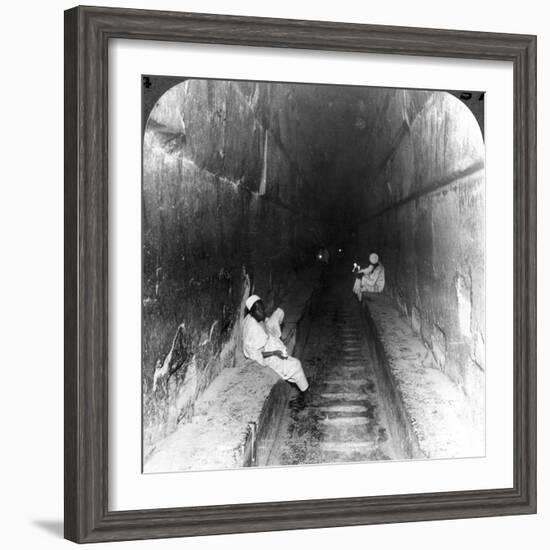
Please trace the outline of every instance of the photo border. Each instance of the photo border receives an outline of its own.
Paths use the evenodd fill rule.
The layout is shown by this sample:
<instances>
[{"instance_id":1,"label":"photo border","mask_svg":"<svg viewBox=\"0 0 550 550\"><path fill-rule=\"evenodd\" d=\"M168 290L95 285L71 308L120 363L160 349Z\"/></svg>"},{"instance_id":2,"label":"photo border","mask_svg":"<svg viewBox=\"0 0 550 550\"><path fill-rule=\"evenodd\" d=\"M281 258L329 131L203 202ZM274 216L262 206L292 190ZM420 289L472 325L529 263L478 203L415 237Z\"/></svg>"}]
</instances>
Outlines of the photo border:
<instances>
[{"instance_id":1,"label":"photo border","mask_svg":"<svg viewBox=\"0 0 550 550\"><path fill-rule=\"evenodd\" d=\"M76 542L91 542L262 531L536 513L536 36L399 27L111 8L77 7L65 12L65 474L65 537ZM108 43L111 38L308 49L512 61L514 77L514 396L514 487L500 489L175 508L115 512L108 510L108 212Z\"/></svg>"}]
</instances>

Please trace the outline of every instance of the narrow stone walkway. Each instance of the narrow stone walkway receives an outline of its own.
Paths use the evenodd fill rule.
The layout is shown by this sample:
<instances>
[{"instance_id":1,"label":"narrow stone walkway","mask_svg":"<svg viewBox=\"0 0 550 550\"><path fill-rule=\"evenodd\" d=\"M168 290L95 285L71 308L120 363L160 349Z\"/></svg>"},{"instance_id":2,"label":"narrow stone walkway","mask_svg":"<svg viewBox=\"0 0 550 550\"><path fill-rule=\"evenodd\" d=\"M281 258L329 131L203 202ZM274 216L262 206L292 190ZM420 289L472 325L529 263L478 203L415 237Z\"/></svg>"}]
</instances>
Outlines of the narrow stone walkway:
<instances>
[{"instance_id":1,"label":"narrow stone walkway","mask_svg":"<svg viewBox=\"0 0 550 550\"><path fill-rule=\"evenodd\" d=\"M387 460L395 458L388 437L387 423L379 399L373 362L365 336L361 309L351 292L352 281L347 285L338 282L337 274L332 274L323 293L324 301L313 323L303 359L306 369L313 373L306 409L299 411L290 409L288 418L282 429L279 445L273 450L270 464L303 464Z\"/></svg>"},{"instance_id":2,"label":"narrow stone walkway","mask_svg":"<svg viewBox=\"0 0 550 550\"><path fill-rule=\"evenodd\" d=\"M260 424L266 401L280 378L271 368L261 366L251 360L246 360L239 350L234 368L225 368L197 399L191 421L181 422L173 432L158 442L144 461L144 473L175 472L190 470L217 470L242 467L245 463L245 451L251 423ZM279 306L285 310L285 342L290 353L294 351L296 340L296 327L308 304L312 294L319 283L319 269L315 267L297 274Z\"/></svg>"}]
</instances>

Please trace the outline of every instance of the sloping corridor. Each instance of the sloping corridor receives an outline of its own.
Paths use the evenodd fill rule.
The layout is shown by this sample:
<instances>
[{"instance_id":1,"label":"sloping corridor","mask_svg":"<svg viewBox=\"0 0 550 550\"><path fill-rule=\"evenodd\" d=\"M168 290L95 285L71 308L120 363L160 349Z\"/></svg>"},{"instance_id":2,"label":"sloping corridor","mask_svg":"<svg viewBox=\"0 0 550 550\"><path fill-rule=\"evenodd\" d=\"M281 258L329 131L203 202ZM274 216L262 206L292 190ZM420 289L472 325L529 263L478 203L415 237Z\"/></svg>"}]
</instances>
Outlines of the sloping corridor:
<instances>
[{"instance_id":1,"label":"sloping corridor","mask_svg":"<svg viewBox=\"0 0 550 550\"><path fill-rule=\"evenodd\" d=\"M279 438L267 464L305 464L399 459L393 446L382 399L386 398L379 393L375 360L367 336L362 307L351 292L352 277L349 270L340 264L333 269L322 293L322 301L311 329L303 355L303 360L313 373L306 408L298 411L290 406L280 430Z\"/></svg>"},{"instance_id":2,"label":"sloping corridor","mask_svg":"<svg viewBox=\"0 0 550 550\"><path fill-rule=\"evenodd\" d=\"M407 458L475 456L483 452L485 407L485 154L482 129L483 93L468 94L479 103L470 109L456 92L331 85L234 81L150 76L157 94L144 102L142 200L142 390L144 471L158 471ZM259 294L269 315L280 306L288 312L283 343L301 360L312 383L307 408L285 417L290 384L243 356L242 331L246 299ZM353 262L367 267L371 252L376 252L385 271L385 287L379 297L373 296L372 308L360 306L351 291ZM319 251L324 248L329 258L321 290L311 276L320 265Z\"/></svg>"}]
</instances>

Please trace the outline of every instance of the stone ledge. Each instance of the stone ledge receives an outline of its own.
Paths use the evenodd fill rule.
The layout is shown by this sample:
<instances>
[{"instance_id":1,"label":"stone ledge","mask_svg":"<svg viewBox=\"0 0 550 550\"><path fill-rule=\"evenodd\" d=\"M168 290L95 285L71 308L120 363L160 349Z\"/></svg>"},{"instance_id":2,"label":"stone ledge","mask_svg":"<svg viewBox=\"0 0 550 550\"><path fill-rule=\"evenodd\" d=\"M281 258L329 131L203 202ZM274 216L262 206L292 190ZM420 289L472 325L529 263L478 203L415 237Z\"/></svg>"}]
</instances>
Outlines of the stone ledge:
<instances>
[{"instance_id":1,"label":"stone ledge","mask_svg":"<svg viewBox=\"0 0 550 550\"><path fill-rule=\"evenodd\" d=\"M171 434L159 442L144 463L144 473L161 473L194 470L226 469L265 464L269 456L270 446L276 436L282 413L287 404L291 389L274 371L246 358L242 356L234 368L226 368L216 377L196 402L192 421L181 425ZM299 356L304 338L299 332L307 317L310 301L316 286L316 273L312 272L295 281L281 305L285 311L285 328L283 338L290 353Z\"/></svg>"},{"instance_id":2,"label":"stone ledge","mask_svg":"<svg viewBox=\"0 0 550 550\"><path fill-rule=\"evenodd\" d=\"M398 399L402 405L415 440L412 445L417 445L422 455L428 458L455 458L485 456L484 431L484 422L474 426L469 419L469 400L459 387L443 372L436 367L430 352L386 295L369 295L364 303L371 320L377 343L382 349L384 365L387 369Z\"/></svg>"},{"instance_id":3,"label":"stone ledge","mask_svg":"<svg viewBox=\"0 0 550 550\"><path fill-rule=\"evenodd\" d=\"M161 441L145 464L144 469L145 473L182 471L191 469L197 470L235 468L242 467L245 461L245 447L251 422L255 422L260 418L263 407L273 387L280 379L276 373L267 367L263 367L252 361L246 360L236 368L228 368L221 372L196 402L195 413L191 422L179 426L177 430Z\"/></svg>"}]
</instances>

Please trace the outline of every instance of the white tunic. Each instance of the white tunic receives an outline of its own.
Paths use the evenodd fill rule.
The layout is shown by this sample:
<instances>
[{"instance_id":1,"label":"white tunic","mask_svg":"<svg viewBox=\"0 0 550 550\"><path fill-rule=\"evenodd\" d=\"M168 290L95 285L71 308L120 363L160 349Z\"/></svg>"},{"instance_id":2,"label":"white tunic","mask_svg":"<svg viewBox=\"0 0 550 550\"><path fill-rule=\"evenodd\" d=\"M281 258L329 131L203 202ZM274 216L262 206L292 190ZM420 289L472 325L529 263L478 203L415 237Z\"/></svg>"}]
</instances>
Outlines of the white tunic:
<instances>
[{"instance_id":1,"label":"white tunic","mask_svg":"<svg viewBox=\"0 0 550 550\"><path fill-rule=\"evenodd\" d=\"M286 348L280 339L267 333L263 323L260 323L248 313L243 322L243 352L246 357L255 361L261 365L270 367L278 373L283 379L296 384L301 391L305 391L309 385L299 359L289 356L286 360L276 356L264 358L262 354L263 351L273 351L276 349L286 352Z\"/></svg>"},{"instance_id":2,"label":"white tunic","mask_svg":"<svg viewBox=\"0 0 550 550\"><path fill-rule=\"evenodd\" d=\"M377 263L379 264L373 269L373 265L369 265L366 269L361 271L364 275L361 280L361 288L363 292L379 293L383 291L385 284L385 273L384 268L381 263Z\"/></svg>"},{"instance_id":3,"label":"white tunic","mask_svg":"<svg viewBox=\"0 0 550 550\"><path fill-rule=\"evenodd\" d=\"M383 291L385 284L385 270L381 263L378 263L374 270L372 265L370 265L366 268L358 270L357 273L361 273L363 275L361 278L357 278L354 283L353 290L360 302L361 300L363 292L379 293Z\"/></svg>"},{"instance_id":4,"label":"white tunic","mask_svg":"<svg viewBox=\"0 0 550 550\"><path fill-rule=\"evenodd\" d=\"M268 336L262 324L252 317L252 315L247 314L243 322L243 352L246 358L252 359L262 365L265 365L265 358L261 355L268 340Z\"/></svg>"}]
</instances>

